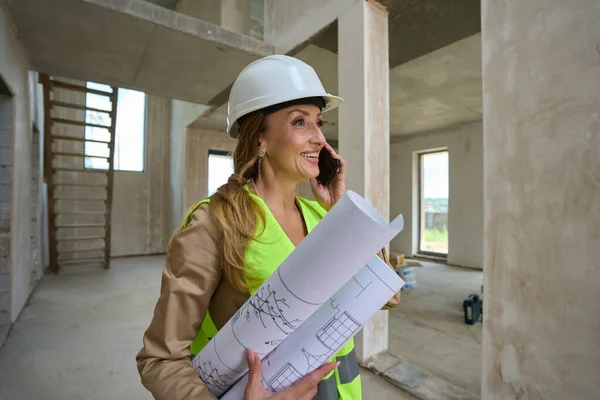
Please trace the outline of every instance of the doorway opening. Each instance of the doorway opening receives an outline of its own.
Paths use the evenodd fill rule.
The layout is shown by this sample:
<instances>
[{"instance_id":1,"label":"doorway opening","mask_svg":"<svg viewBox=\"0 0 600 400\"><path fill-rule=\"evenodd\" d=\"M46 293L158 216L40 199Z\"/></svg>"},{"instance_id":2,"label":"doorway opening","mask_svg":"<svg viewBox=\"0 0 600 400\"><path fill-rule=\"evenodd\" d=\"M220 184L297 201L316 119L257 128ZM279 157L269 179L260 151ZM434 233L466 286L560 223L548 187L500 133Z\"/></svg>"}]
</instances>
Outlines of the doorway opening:
<instances>
[{"instance_id":1,"label":"doorway opening","mask_svg":"<svg viewBox=\"0 0 600 400\"><path fill-rule=\"evenodd\" d=\"M448 253L448 215L449 193L449 175L448 150L428 152L419 154L419 254L447 257Z\"/></svg>"}]
</instances>

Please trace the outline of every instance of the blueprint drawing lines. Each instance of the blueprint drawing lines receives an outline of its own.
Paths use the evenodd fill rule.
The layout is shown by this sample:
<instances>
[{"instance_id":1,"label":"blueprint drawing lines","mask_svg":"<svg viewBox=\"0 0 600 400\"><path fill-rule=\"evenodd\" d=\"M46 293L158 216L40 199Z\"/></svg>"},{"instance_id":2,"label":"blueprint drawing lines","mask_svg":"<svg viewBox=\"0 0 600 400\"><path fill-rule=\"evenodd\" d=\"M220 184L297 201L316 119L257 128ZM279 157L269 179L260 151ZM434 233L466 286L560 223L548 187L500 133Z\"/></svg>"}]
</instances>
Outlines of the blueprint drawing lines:
<instances>
[{"instance_id":1,"label":"blueprint drawing lines","mask_svg":"<svg viewBox=\"0 0 600 400\"><path fill-rule=\"evenodd\" d=\"M224 390L228 388L230 380L229 376L224 374L220 374L218 369L212 367L212 363L209 361L200 364L196 370L202 380L210 387L214 389Z\"/></svg>"},{"instance_id":2,"label":"blueprint drawing lines","mask_svg":"<svg viewBox=\"0 0 600 400\"><path fill-rule=\"evenodd\" d=\"M248 322L252 317L259 318L264 328L268 328L266 321L271 320L279 330L287 335L294 331L303 320L297 319L289 319L286 315L286 311L289 312L290 307L287 303L285 298L278 296L276 291L272 289L270 284L259 289L254 296L251 297L238 312L233 321L234 324L242 315Z\"/></svg>"},{"instance_id":3,"label":"blueprint drawing lines","mask_svg":"<svg viewBox=\"0 0 600 400\"><path fill-rule=\"evenodd\" d=\"M267 387L270 391L274 392L278 392L286 388L291 386L299 380L302 376L292 364L288 362L267 382Z\"/></svg>"},{"instance_id":4,"label":"blueprint drawing lines","mask_svg":"<svg viewBox=\"0 0 600 400\"><path fill-rule=\"evenodd\" d=\"M301 350L305 357L306 357L308 365L309 368L307 372L315 369L319 367L325 363L328 359L329 358L328 354L324 354L316 356L311 354L303 348Z\"/></svg>"},{"instance_id":5,"label":"blueprint drawing lines","mask_svg":"<svg viewBox=\"0 0 600 400\"><path fill-rule=\"evenodd\" d=\"M339 316L334 317L324 326L317 332L317 339L326 347L330 349L335 349L342 346L344 344L360 329L361 326L347 311Z\"/></svg>"}]
</instances>

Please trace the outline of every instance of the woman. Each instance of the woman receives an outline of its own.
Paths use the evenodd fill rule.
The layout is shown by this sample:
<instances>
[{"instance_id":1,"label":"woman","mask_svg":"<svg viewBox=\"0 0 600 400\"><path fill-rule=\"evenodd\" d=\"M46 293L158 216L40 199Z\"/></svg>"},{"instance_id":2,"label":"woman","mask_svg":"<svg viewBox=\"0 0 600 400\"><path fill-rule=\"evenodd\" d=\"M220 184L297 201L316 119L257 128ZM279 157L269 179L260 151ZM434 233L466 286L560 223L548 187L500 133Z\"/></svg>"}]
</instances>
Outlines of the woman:
<instances>
[{"instance_id":1,"label":"woman","mask_svg":"<svg viewBox=\"0 0 600 400\"><path fill-rule=\"evenodd\" d=\"M209 199L200 202L190 211L182 228L174 233L169 244L162 280L161 294L151 323L144 337L144 346L137 356L138 369L145 387L159 400L197 399L214 399L189 362L281 263L345 193L345 161L327 144L321 131L322 113L338 106L343 100L326 93L314 70L306 64L292 57L278 55L264 58L249 65L241 72L232 88L228 106L227 133L238 140L233 156L235 174ZM316 394L319 399L361 399L360 380L352 339L336 356L336 360L326 364L283 392L271 393L262 387L260 359L250 350L247 355L250 377L244 400L269 399L312 399ZM318 156L323 147L340 162L339 171L327 187L315 180L319 173ZM296 185L305 180L310 180L315 201L310 201L296 196ZM399 292L385 307L394 307L399 302ZM332 372L338 367L346 373Z\"/></svg>"}]
</instances>

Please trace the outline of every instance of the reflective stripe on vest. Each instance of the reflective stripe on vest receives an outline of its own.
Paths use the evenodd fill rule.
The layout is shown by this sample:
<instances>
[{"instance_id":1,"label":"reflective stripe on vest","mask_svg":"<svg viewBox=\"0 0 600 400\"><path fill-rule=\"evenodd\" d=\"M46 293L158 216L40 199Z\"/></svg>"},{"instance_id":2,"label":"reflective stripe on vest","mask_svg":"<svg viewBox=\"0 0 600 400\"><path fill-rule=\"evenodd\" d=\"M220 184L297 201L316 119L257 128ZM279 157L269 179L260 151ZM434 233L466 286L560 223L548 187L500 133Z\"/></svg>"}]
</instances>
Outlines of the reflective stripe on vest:
<instances>
[{"instance_id":1,"label":"reflective stripe on vest","mask_svg":"<svg viewBox=\"0 0 600 400\"><path fill-rule=\"evenodd\" d=\"M340 361L340 365L338 368L339 379L341 384L347 384L352 382L360 373L359 369L358 362L354 348L346 355L341 356L336 354L336 361Z\"/></svg>"},{"instance_id":2,"label":"reflective stripe on vest","mask_svg":"<svg viewBox=\"0 0 600 400\"><path fill-rule=\"evenodd\" d=\"M336 382L336 378L334 374L331 374L328 378L324 378L318 385L318 390L317 394L313 398L313 400L338 400L339 396Z\"/></svg>"},{"instance_id":3,"label":"reflective stripe on vest","mask_svg":"<svg viewBox=\"0 0 600 400\"><path fill-rule=\"evenodd\" d=\"M245 261L259 285L250 286L248 280L250 294L254 293L258 288L279 266L295 248L283 230L262 199L250 192L250 196L263 209L266 219L266 225L257 227L257 240L249 242L246 250ZM333 359L341 362L340 367L332 374L324 379L319 385L317 399L330 400L361 400L361 385L357 360L354 351L354 344L351 338ZM326 211L313 201L297 197L307 229L309 234L325 215ZM199 353L202 349L218 331L207 311L199 333L190 347L190 351L193 356ZM205 199L192 207L186 216L182 229L188 225L194 212L203 204L209 203L209 199ZM331 391L332 384L336 390ZM249 190L246 184L245 189Z\"/></svg>"}]
</instances>

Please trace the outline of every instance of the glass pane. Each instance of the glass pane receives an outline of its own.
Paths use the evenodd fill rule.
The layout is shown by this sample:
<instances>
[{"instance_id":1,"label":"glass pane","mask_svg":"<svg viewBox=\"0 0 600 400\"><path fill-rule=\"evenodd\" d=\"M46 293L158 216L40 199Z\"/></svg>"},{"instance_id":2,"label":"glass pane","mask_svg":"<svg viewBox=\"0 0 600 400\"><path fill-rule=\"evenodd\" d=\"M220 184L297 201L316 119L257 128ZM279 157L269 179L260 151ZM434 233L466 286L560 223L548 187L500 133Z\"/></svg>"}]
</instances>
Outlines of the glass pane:
<instances>
[{"instance_id":1,"label":"glass pane","mask_svg":"<svg viewBox=\"0 0 600 400\"><path fill-rule=\"evenodd\" d=\"M420 197L421 201L420 208L420 251L446 255L448 252L448 218L449 182L448 151L425 154L421 155L421 190Z\"/></svg>"},{"instance_id":2,"label":"glass pane","mask_svg":"<svg viewBox=\"0 0 600 400\"><path fill-rule=\"evenodd\" d=\"M115 170L136 171L144 171L144 164L145 119L146 113L146 95L142 92L125 89L119 89L118 96L115 151L114 165Z\"/></svg>"},{"instance_id":3,"label":"glass pane","mask_svg":"<svg viewBox=\"0 0 600 400\"><path fill-rule=\"evenodd\" d=\"M234 172L232 156L209 153L208 168L208 196L214 194L221 185L225 184L230 176Z\"/></svg>"},{"instance_id":4,"label":"glass pane","mask_svg":"<svg viewBox=\"0 0 600 400\"><path fill-rule=\"evenodd\" d=\"M145 131L146 103L146 95L142 92L125 89L118 89L118 96L114 162L114 170L139 171L144 171ZM86 106L103 110L111 110L111 103L109 97L93 94L86 94ZM109 114L96 111L86 111L86 122L104 126L111 126L111 121ZM110 141L110 134L108 130L97 127L86 127L85 136L87 140ZM85 155L109 156L108 146L103 144L85 142ZM108 161L101 159L85 158L85 168L108 169ZM87 82L88 88L110 92L110 86L92 82Z\"/></svg>"}]
</instances>

